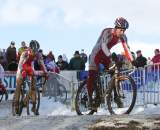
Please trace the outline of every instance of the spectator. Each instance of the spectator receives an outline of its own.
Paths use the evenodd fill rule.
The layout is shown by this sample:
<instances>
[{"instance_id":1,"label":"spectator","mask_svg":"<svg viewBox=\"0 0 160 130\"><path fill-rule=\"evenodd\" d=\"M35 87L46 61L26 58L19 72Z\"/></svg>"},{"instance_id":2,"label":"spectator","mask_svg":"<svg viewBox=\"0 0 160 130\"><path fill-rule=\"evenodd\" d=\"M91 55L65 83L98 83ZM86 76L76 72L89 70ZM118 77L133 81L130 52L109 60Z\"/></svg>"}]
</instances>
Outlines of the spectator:
<instances>
[{"instance_id":1,"label":"spectator","mask_svg":"<svg viewBox=\"0 0 160 130\"><path fill-rule=\"evenodd\" d=\"M1 58L2 62L1 60L1 64L6 72L7 69L7 62L6 53L5 49L3 49Z\"/></svg>"},{"instance_id":2,"label":"spectator","mask_svg":"<svg viewBox=\"0 0 160 130\"><path fill-rule=\"evenodd\" d=\"M39 61L40 57L42 57L44 63L44 60L42 56L42 53L38 51L38 53L36 53L34 60L34 69L37 71L41 70L41 63Z\"/></svg>"},{"instance_id":3,"label":"spectator","mask_svg":"<svg viewBox=\"0 0 160 130\"><path fill-rule=\"evenodd\" d=\"M43 59L44 60L45 60L47 56L43 54L43 50L41 49L40 48L38 52L42 55Z\"/></svg>"},{"instance_id":4,"label":"spectator","mask_svg":"<svg viewBox=\"0 0 160 130\"><path fill-rule=\"evenodd\" d=\"M81 49L81 53L80 56L86 64L87 61L87 54L84 53L84 49Z\"/></svg>"},{"instance_id":5,"label":"spectator","mask_svg":"<svg viewBox=\"0 0 160 130\"><path fill-rule=\"evenodd\" d=\"M64 55L63 53L62 58L64 62L65 60L68 64L68 59L65 53Z\"/></svg>"},{"instance_id":6,"label":"spectator","mask_svg":"<svg viewBox=\"0 0 160 130\"><path fill-rule=\"evenodd\" d=\"M156 70L159 69L160 70L160 53L159 49L155 49L154 54L155 52L155 56L152 58L151 62L152 60L153 64L154 64L158 63L159 65L156 65L152 66L152 70Z\"/></svg>"},{"instance_id":7,"label":"spectator","mask_svg":"<svg viewBox=\"0 0 160 130\"><path fill-rule=\"evenodd\" d=\"M27 49L26 43L23 41L21 42L21 46L18 50L18 55L17 60L19 61L21 54L25 51L23 50Z\"/></svg>"},{"instance_id":8,"label":"spectator","mask_svg":"<svg viewBox=\"0 0 160 130\"><path fill-rule=\"evenodd\" d=\"M6 54L6 50L4 48L3 51L2 50L4 60L7 62Z\"/></svg>"},{"instance_id":9,"label":"spectator","mask_svg":"<svg viewBox=\"0 0 160 130\"><path fill-rule=\"evenodd\" d=\"M37 70L41 70L41 64L39 62L39 57L42 57L43 58L43 62L45 62L46 58L47 57L43 54L43 50L41 49L39 49L37 55L36 53L36 57L34 61L34 69Z\"/></svg>"},{"instance_id":10,"label":"spectator","mask_svg":"<svg viewBox=\"0 0 160 130\"><path fill-rule=\"evenodd\" d=\"M74 57L70 60L69 67L70 70L85 70L85 64L83 60L80 56L79 51L75 51Z\"/></svg>"},{"instance_id":11,"label":"spectator","mask_svg":"<svg viewBox=\"0 0 160 130\"><path fill-rule=\"evenodd\" d=\"M3 56L3 53L1 49L0 50L0 57Z\"/></svg>"},{"instance_id":12,"label":"spectator","mask_svg":"<svg viewBox=\"0 0 160 130\"><path fill-rule=\"evenodd\" d=\"M136 60L133 61L133 65L137 67L137 68L140 67L145 67L143 66L147 65L147 59L142 55L141 50L139 50L136 52L137 56Z\"/></svg>"},{"instance_id":13,"label":"spectator","mask_svg":"<svg viewBox=\"0 0 160 130\"><path fill-rule=\"evenodd\" d=\"M154 54L155 52L155 56L152 58L152 62L155 63L159 63L160 61L160 53L159 49L155 49Z\"/></svg>"},{"instance_id":14,"label":"spectator","mask_svg":"<svg viewBox=\"0 0 160 130\"><path fill-rule=\"evenodd\" d=\"M52 52L49 52L49 53L46 58L45 61L45 65L47 69L47 71L58 73L60 72L60 71L57 65L56 65L54 56Z\"/></svg>"},{"instance_id":15,"label":"spectator","mask_svg":"<svg viewBox=\"0 0 160 130\"><path fill-rule=\"evenodd\" d=\"M15 42L13 41L11 41L10 46L7 48L6 55L7 60L8 64L15 62L17 62L16 57L16 51Z\"/></svg>"},{"instance_id":16,"label":"spectator","mask_svg":"<svg viewBox=\"0 0 160 130\"><path fill-rule=\"evenodd\" d=\"M65 60L64 62L62 55L59 55L58 57L58 61L56 62L57 66L61 69L59 70L67 70L68 68L68 64Z\"/></svg>"},{"instance_id":17,"label":"spectator","mask_svg":"<svg viewBox=\"0 0 160 130\"><path fill-rule=\"evenodd\" d=\"M2 60L2 56L0 56L0 88L1 89L4 87L1 87L3 85L4 73L4 69L2 65L1 66Z\"/></svg>"},{"instance_id":18,"label":"spectator","mask_svg":"<svg viewBox=\"0 0 160 130\"><path fill-rule=\"evenodd\" d=\"M148 56L147 63L148 64L152 64L151 58L149 57Z\"/></svg>"}]
</instances>

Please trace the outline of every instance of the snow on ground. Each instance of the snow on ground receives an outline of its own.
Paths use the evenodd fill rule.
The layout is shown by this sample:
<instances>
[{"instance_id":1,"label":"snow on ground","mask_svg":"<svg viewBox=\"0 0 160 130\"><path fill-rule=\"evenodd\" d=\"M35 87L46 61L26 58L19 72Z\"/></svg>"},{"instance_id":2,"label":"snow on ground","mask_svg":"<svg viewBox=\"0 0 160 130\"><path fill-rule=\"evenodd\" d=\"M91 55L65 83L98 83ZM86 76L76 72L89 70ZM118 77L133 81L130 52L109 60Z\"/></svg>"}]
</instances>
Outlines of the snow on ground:
<instances>
[{"instance_id":1,"label":"snow on ground","mask_svg":"<svg viewBox=\"0 0 160 130\"><path fill-rule=\"evenodd\" d=\"M41 97L41 101L40 108L39 113L40 111L40 115L49 116L56 116L60 115L69 116L73 116L77 115L76 112L71 109L71 105L69 103L68 105L60 103L61 102L55 102L54 99L55 98ZM134 108L130 114L132 115L139 114L143 114L147 115L154 114L160 114L160 105L154 106L156 105L148 105L144 106L138 106L134 107ZM14 95L9 95L9 101L2 101L0 104L0 117L11 116L11 100L13 96ZM108 108L102 107L100 108L99 108L97 113L93 114L96 115L110 115L107 109ZM23 111L23 116L27 116L25 108Z\"/></svg>"},{"instance_id":2,"label":"snow on ground","mask_svg":"<svg viewBox=\"0 0 160 130\"><path fill-rule=\"evenodd\" d=\"M46 115L50 116L57 115L76 115L76 112L75 111L71 111L71 107L70 105L66 105L59 102L55 102L54 99L55 98L50 98L50 99L47 97L42 97L41 100L40 111L39 111L41 115Z\"/></svg>"}]
</instances>

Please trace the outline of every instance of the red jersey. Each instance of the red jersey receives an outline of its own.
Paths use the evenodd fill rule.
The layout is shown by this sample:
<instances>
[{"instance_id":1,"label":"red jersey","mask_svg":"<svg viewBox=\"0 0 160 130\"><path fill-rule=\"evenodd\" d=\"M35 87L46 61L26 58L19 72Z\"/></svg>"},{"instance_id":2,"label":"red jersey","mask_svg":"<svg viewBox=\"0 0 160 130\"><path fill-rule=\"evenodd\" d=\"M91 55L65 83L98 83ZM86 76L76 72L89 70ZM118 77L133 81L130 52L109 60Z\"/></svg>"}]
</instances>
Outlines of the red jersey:
<instances>
[{"instance_id":1,"label":"red jersey","mask_svg":"<svg viewBox=\"0 0 160 130\"><path fill-rule=\"evenodd\" d=\"M103 30L97 42L92 51L90 58L90 68L95 67L96 65L95 60L96 56L99 58L101 58L101 54L103 58L105 54L106 57L112 56L111 55L110 49L117 44L117 43L122 42L122 45L124 49L126 55L128 59L128 60L132 61L133 59L133 58L128 45L127 42L127 38L125 34L123 34L120 38L114 35L113 32L113 28L107 28Z\"/></svg>"},{"instance_id":2,"label":"red jersey","mask_svg":"<svg viewBox=\"0 0 160 130\"><path fill-rule=\"evenodd\" d=\"M33 75L34 71L34 61L35 59L37 56L32 50L33 49L28 48L30 49L27 49L21 54L20 59L18 66L17 77L21 75L22 71L24 72L24 70L26 74L29 75ZM47 71L44 64L43 59L43 57L42 56L38 56L38 58L39 59L36 59L40 63L41 67L42 70L47 73Z\"/></svg>"}]
</instances>

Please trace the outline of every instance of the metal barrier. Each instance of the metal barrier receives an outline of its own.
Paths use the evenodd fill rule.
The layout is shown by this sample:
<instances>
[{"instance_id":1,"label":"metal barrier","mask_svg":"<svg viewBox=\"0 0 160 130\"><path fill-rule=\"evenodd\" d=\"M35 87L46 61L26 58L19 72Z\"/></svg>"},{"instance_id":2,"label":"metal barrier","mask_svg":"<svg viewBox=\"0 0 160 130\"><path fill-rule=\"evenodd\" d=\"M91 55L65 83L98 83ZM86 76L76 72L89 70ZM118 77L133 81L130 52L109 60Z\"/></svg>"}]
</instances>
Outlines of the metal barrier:
<instances>
[{"instance_id":1,"label":"metal barrier","mask_svg":"<svg viewBox=\"0 0 160 130\"><path fill-rule=\"evenodd\" d=\"M55 73L51 73L53 72L49 73L49 78L46 83L44 87L44 96L48 96L50 98L54 98L54 101L58 101L63 103L71 105L73 108L74 110L74 105L73 107L74 101L74 97L75 91L74 93L74 88L76 88L76 87L73 82L73 81L66 78L59 74Z\"/></svg>"},{"instance_id":2,"label":"metal barrier","mask_svg":"<svg viewBox=\"0 0 160 130\"><path fill-rule=\"evenodd\" d=\"M160 64L154 64L152 65L147 65L143 68L139 68L134 70L134 71L131 75L133 78L136 84L137 88L137 96L136 103L137 107L139 105L156 104L160 104ZM124 73L128 73L132 70L127 70L129 71L122 72Z\"/></svg>"},{"instance_id":3,"label":"metal barrier","mask_svg":"<svg viewBox=\"0 0 160 130\"><path fill-rule=\"evenodd\" d=\"M155 64L153 65L149 65L145 66L144 71L144 77L145 75L144 82L144 105L149 104L160 104L160 64Z\"/></svg>"}]
</instances>

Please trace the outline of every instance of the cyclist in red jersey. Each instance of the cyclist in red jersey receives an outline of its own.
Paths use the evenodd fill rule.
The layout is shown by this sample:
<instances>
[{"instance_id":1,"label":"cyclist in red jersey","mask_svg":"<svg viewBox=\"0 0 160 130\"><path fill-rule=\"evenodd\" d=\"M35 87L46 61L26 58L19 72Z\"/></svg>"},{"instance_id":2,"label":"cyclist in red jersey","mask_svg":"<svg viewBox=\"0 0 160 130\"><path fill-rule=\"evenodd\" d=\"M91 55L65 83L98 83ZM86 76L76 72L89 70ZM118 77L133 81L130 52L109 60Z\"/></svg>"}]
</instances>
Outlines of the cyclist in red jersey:
<instances>
[{"instance_id":1,"label":"cyclist in red jersey","mask_svg":"<svg viewBox=\"0 0 160 130\"><path fill-rule=\"evenodd\" d=\"M23 50L25 51L21 54L18 66L18 68L16 76L16 89L14 94L15 98L15 103L16 113L18 114L19 107L18 102L19 104L20 92L21 88L24 80L27 75L28 77L31 81L31 89L30 93L32 100L33 108L32 106L32 111L35 112L36 101L35 82L34 65L34 60L37 59L41 66L41 71L42 69L44 73L47 74L47 71L44 64L42 54L41 56L38 52L39 47L40 47L39 43L35 40L32 40L30 43L29 47L27 49ZM37 58L38 56L38 60Z\"/></svg>"},{"instance_id":2,"label":"cyclist in red jersey","mask_svg":"<svg viewBox=\"0 0 160 130\"><path fill-rule=\"evenodd\" d=\"M87 86L88 92L90 99L90 105L92 105L92 98L91 98L93 90L93 83L98 72L100 62L101 63L106 67L104 68L108 69L109 67L109 65L111 61L111 54L110 49L118 43L121 42L124 49L126 55L129 61L133 61L133 58L129 49L129 47L127 43L127 38L125 34L124 33L127 28L128 30L129 25L128 21L122 17L120 17L115 20L115 28L107 28L103 30L97 42L92 51L90 56L89 71L89 75L87 81Z\"/></svg>"}]
</instances>

